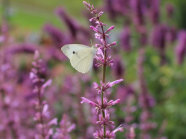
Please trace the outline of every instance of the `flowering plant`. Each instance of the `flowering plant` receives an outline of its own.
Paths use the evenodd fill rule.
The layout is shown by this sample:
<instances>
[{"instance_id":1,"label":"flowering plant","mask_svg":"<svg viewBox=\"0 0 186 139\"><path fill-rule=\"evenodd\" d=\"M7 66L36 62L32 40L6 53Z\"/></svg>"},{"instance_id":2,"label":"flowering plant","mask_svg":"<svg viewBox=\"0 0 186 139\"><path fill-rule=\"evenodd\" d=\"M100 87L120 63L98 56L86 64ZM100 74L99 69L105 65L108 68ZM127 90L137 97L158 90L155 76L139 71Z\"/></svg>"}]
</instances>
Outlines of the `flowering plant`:
<instances>
[{"instance_id":1,"label":"flowering plant","mask_svg":"<svg viewBox=\"0 0 186 139\"><path fill-rule=\"evenodd\" d=\"M107 82L106 79L106 68L113 65L113 61L110 55L109 54L109 50L110 50L112 46L116 45L116 42L108 43L108 40L110 31L114 29L114 26L112 26L107 29L105 29L107 25L103 23L100 19L103 13L102 11L98 11L94 6L84 1L85 2L83 2L85 6L93 16L90 20L90 22L94 22L96 26L90 26L90 27L95 33L95 37L98 41L99 42L95 45L97 48L96 61L97 61L96 65L97 67L101 67L102 65L103 69L102 78L100 82L100 86L98 83L94 83L94 88L96 89L97 93L100 97L98 98L97 102L92 101L84 97L82 97L82 99L81 103L87 103L94 107L96 109L97 115L97 120L96 124L98 125L97 131L94 133L94 137L97 138L114 138L117 131L123 131L122 127L117 127L119 128L114 129L114 123L110 118L110 111L109 109L110 107L119 103L120 99L114 100L109 100L106 96L112 87L117 84L123 81L123 79L121 79L111 82Z\"/></svg>"}]
</instances>

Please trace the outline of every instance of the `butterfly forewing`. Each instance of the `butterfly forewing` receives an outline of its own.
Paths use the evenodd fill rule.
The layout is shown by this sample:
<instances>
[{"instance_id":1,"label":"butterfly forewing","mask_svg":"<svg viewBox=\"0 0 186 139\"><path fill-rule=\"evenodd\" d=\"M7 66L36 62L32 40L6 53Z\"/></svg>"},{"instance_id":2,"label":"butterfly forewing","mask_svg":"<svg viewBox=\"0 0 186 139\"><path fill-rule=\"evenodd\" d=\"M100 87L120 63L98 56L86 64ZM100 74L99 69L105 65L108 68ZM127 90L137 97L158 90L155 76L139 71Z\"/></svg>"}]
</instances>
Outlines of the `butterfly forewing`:
<instances>
[{"instance_id":1,"label":"butterfly forewing","mask_svg":"<svg viewBox=\"0 0 186 139\"><path fill-rule=\"evenodd\" d=\"M61 48L61 49L63 52L70 60L71 65L78 71L82 73L84 73L88 72L91 68L93 63L93 59L95 54L95 48L86 46L85 45L75 44L68 44L70 45L66 45Z\"/></svg>"},{"instance_id":2,"label":"butterfly forewing","mask_svg":"<svg viewBox=\"0 0 186 139\"><path fill-rule=\"evenodd\" d=\"M70 59L73 55L73 53L87 48L91 48L85 45L79 44L66 44L68 45L64 45L61 49L64 54Z\"/></svg>"},{"instance_id":3,"label":"butterfly forewing","mask_svg":"<svg viewBox=\"0 0 186 139\"><path fill-rule=\"evenodd\" d=\"M77 70L82 73L86 73L87 72L91 69L93 62L94 53L93 53L92 49L84 50L85 49L78 51L76 55L75 53L70 60L72 66Z\"/></svg>"}]
</instances>

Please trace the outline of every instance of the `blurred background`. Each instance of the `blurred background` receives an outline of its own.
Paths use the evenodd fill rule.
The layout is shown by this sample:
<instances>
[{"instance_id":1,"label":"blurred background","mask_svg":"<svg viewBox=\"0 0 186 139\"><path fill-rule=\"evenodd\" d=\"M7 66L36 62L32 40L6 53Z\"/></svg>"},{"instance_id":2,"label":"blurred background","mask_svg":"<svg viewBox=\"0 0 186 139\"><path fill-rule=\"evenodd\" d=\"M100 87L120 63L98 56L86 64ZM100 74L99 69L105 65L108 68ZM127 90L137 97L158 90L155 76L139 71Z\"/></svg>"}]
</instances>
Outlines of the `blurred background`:
<instances>
[{"instance_id":1,"label":"blurred background","mask_svg":"<svg viewBox=\"0 0 186 139\"><path fill-rule=\"evenodd\" d=\"M80 104L82 96L96 100L96 93L91 83L98 82L102 71L94 66L93 70L90 74L82 75L74 70L65 56L61 52L61 46L71 43L78 43L90 45L90 42L96 43L93 33L89 28L91 15L82 4L83 0L47 0L43 1L39 0L0 0L0 69L1 73L0 78L0 138L7 139L12 139L33 138L34 134L39 134L37 122L36 123L37 107L35 105L37 98L36 92L33 91L35 85L30 75L33 71L33 68L39 71L39 76L45 84L45 91L41 94L43 103L47 104L49 113L44 120L48 122L56 116L58 123L63 120L71 122L66 124L67 127L75 126L72 131L67 132L69 138L87 139L91 138L94 131L95 117L89 106ZM136 138L147 139L182 139L186 138L186 62L186 0L121 0L88 0L96 7L104 12L102 19L106 24L116 26L110 37L110 41L117 40L117 46L113 49L112 56L115 64L107 70L107 80L112 81L119 78L124 78L124 83L115 87L112 91L111 98L121 98L121 103L112 109L112 119L115 121L116 127L124 123L135 127ZM116 138L121 139L126 138L127 131L118 134ZM37 63L33 65L33 61Z\"/></svg>"}]
</instances>

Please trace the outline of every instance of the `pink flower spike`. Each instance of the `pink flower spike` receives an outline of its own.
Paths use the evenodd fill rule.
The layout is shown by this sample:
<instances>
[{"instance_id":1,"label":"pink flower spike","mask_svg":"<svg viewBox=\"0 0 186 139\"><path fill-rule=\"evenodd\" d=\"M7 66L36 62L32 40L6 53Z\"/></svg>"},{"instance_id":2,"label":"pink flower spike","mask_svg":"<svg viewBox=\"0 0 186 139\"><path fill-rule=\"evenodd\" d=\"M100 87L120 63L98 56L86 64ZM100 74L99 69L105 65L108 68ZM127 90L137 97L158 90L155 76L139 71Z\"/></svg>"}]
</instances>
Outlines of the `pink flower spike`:
<instances>
[{"instance_id":1,"label":"pink flower spike","mask_svg":"<svg viewBox=\"0 0 186 139\"><path fill-rule=\"evenodd\" d=\"M100 11L98 15L98 17L102 16L104 12L102 11Z\"/></svg>"},{"instance_id":2,"label":"pink flower spike","mask_svg":"<svg viewBox=\"0 0 186 139\"><path fill-rule=\"evenodd\" d=\"M101 55L102 58L104 58L104 55L101 49L99 47L97 50L97 55Z\"/></svg>"},{"instance_id":3,"label":"pink flower spike","mask_svg":"<svg viewBox=\"0 0 186 139\"><path fill-rule=\"evenodd\" d=\"M34 54L34 58L35 60L39 58L40 54L38 50L36 50Z\"/></svg>"},{"instance_id":4,"label":"pink flower spike","mask_svg":"<svg viewBox=\"0 0 186 139\"><path fill-rule=\"evenodd\" d=\"M91 29L96 32L100 34L100 33L97 28L93 27L95 26L90 26Z\"/></svg>"},{"instance_id":5,"label":"pink flower spike","mask_svg":"<svg viewBox=\"0 0 186 139\"><path fill-rule=\"evenodd\" d=\"M55 118L51 120L48 124L49 125L57 125L57 118Z\"/></svg>"},{"instance_id":6,"label":"pink flower spike","mask_svg":"<svg viewBox=\"0 0 186 139\"><path fill-rule=\"evenodd\" d=\"M31 80L32 79L35 77L35 74L32 72L31 71L29 76Z\"/></svg>"},{"instance_id":7,"label":"pink flower spike","mask_svg":"<svg viewBox=\"0 0 186 139\"><path fill-rule=\"evenodd\" d=\"M123 132L124 129L122 125L121 125L112 131L114 134L119 131L122 132Z\"/></svg>"},{"instance_id":8,"label":"pink flower spike","mask_svg":"<svg viewBox=\"0 0 186 139\"><path fill-rule=\"evenodd\" d=\"M95 17L92 18L88 20L91 22L95 20Z\"/></svg>"},{"instance_id":9,"label":"pink flower spike","mask_svg":"<svg viewBox=\"0 0 186 139\"><path fill-rule=\"evenodd\" d=\"M73 124L68 128L68 132L70 132L75 129L76 125L74 124Z\"/></svg>"},{"instance_id":10,"label":"pink flower spike","mask_svg":"<svg viewBox=\"0 0 186 139\"><path fill-rule=\"evenodd\" d=\"M90 10L92 7L90 4L85 1L83 1L83 3L88 10Z\"/></svg>"},{"instance_id":11,"label":"pink flower spike","mask_svg":"<svg viewBox=\"0 0 186 139\"><path fill-rule=\"evenodd\" d=\"M122 79L118 79L120 80L116 80L112 82L109 82L108 85L110 88L117 84L118 84L124 80Z\"/></svg>"},{"instance_id":12,"label":"pink flower spike","mask_svg":"<svg viewBox=\"0 0 186 139\"><path fill-rule=\"evenodd\" d=\"M119 99L115 100L116 101L111 100L108 102L108 106L112 106L118 104L120 101L120 99Z\"/></svg>"},{"instance_id":13,"label":"pink flower spike","mask_svg":"<svg viewBox=\"0 0 186 139\"><path fill-rule=\"evenodd\" d=\"M48 111L48 105L46 103L43 108L43 114L47 113Z\"/></svg>"},{"instance_id":14,"label":"pink flower spike","mask_svg":"<svg viewBox=\"0 0 186 139\"><path fill-rule=\"evenodd\" d=\"M116 27L114 26L110 26L112 27L109 27L105 33L108 33Z\"/></svg>"},{"instance_id":15,"label":"pink flower spike","mask_svg":"<svg viewBox=\"0 0 186 139\"><path fill-rule=\"evenodd\" d=\"M42 89L44 89L49 86L51 85L52 81L50 78L49 80L45 82L42 86Z\"/></svg>"},{"instance_id":16,"label":"pink flower spike","mask_svg":"<svg viewBox=\"0 0 186 139\"><path fill-rule=\"evenodd\" d=\"M84 97L81 97L82 101L81 100L81 105L83 103L87 103L95 107L99 107L97 106L99 105L94 102Z\"/></svg>"},{"instance_id":17,"label":"pink flower spike","mask_svg":"<svg viewBox=\"0 0 186 139\"><path fill-rule=\"evenodd\" d=\"M93 84L93 88L97 90L99 95L100 92L101 94L101 89L99 85L95 82Z\"/></svg>"},{"instance_id":18,"label":"pink flower spike","mask_svg":"<svg viewBox=\"0 0 186 139\"><path fill-rule=\"evenodd\" d=\"M112 42L112 43L107 45L107 48L109 48L116 45L117 43L116 42Z\"/></svg>"}]
</instances>

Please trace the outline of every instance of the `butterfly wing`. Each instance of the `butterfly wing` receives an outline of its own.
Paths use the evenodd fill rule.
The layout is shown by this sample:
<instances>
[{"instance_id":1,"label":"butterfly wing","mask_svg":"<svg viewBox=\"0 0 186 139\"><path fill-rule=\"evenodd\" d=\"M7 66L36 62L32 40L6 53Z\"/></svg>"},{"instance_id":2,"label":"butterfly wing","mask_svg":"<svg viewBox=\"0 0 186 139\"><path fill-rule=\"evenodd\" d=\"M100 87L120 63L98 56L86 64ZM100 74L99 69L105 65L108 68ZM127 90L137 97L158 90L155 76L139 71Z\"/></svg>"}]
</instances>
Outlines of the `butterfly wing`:
<instances>
[{"instance_id":1,"label":"butterfly wing","mask_svg":"<svg viewBox=\"0 0 186 139\"><path fill-rule=\"evenodd\" d=\"M78 71L82 73L87 73L91 68L93 63L94 53L91 48L87 49L84 49L77 52L77 54L73 55L71 59L70 60L72 66Z\"/></svg>"},{"instance_id":2,"label":"butterfly wing","mask_svg":"<svg viewBox=\"0 0 186 139\"><path fill-rule=\"evenodd\" d=\"M67 56L70 60L73 55L73 51L74 52L80 51L87 48L91 48L85 45L79 44L66 44L68 45L64 45L61 49L62 51L65 55L66 56Z\"/></svg>"},{"instance_id":3,"label":"butterfly wing","mask_svg":"<svg viewBox=\"0 0 186 139\"><path fill-rule=\"evenodd\" d=\"M61 49L66 56L70 59L70 62L73 68L74 68L78 71L82 73L84 73L88 72L91 68L93 63L93 59L96 51L95 52L95 48L86 46L85 45L75 44L68 44L70 45L66 45L61 48Z\"/></svg>"}]
</instances>

